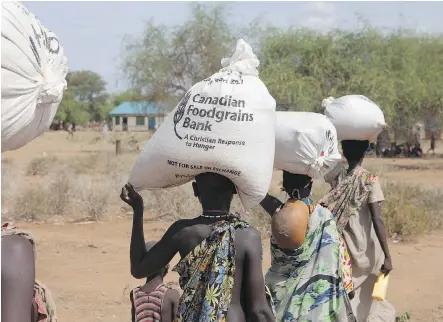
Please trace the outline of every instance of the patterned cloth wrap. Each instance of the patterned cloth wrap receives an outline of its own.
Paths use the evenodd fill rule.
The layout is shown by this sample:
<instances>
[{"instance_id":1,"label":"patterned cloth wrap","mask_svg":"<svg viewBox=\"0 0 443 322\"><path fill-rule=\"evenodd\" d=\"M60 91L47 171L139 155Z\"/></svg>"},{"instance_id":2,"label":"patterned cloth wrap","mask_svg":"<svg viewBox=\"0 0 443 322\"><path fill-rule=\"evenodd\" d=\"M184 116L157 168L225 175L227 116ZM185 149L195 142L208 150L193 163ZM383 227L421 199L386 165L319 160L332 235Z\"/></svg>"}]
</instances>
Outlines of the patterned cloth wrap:
<instances>
[{"instance_id":1,"label":"patterned cloth wrap","mask_svg":"<svg viewBox=\"0 0 443 322\"><path fill-rule=\"evenodd\" d=\"M227 321L227 313L231 302L235 273L235 230L249 227L248 223L240 219L239 214L232 215L226 220L217 222L212 225L212 233L196 247L174 267L173 271L177 272L180 276L179 283L183 293L180 298L177 316L174 320L176 322L203 322L216 321L223 322ZM270 291L266 287L266 294L272 308L272 304Z\"/></svg>"},{"instance_id":2,"label":"patterned cloth wrap","mask_svg":"<svg viewBox=\"0 0 443 322\"><path fill-rule=\"evenodd\" d=\"M314 206L309 198L302 200L309 206L311 214L309 219L308 228L304 242L299 248L292 250L281 249L271 238L271 267L266 275L266 283L272 294L276 311L276 320L285 322L300 321L335 321L352 322L356 321L352 311L349 299L342 280L342 272L343 268L340 249L340 240L335 221L329 210L319 205Z\"/></svg>"},{"instance_id":3,"label":"patterned cloth wrap","mask_svg":"<svg viewBox=\"0 0 443 322\"><path fill-rule=\"evenodd\" d=\"M340 259L342 267L342 278L345 289L348 295L350 293L354 290L354 286L352 278L352 264L350 255L343 236L342 234L339 234L340 250Z\"/></svg>"},{"instance_id":4,"label":"patterned cloth wrap","mask_svg":"<svg viewBox=\"0 0 443 322\"><path fill-rule=\"evenodd\" d=\"M369 207L369 203L380 203L384 201L384 196L377 176L359 165L350 171L340 164L325 177L325 181L332 185L333 189L318 202L330 210L336 220L338 231L344 240L352 262L352 279L355 295L351 303L355 314L360 321L395 321L395 309L387 300L380 302L372 300L373 287L385 257L372 223L371 213Z\"/></svg>"},{"instance_id":5,"label":"patterned cloth wrap","mask_svg":"<svg viewBox=\"0 0 443 322\"><path fill-rule=\"evenodd\" d=\"M370 192L371 186L376 179L375 175L365 170L361 167L357 167L348 175L343 167L341 173L337 174L335 186L330 192L318 202L331 211L337 223L337 227L340 236L341 254L342 262L347 266L343 271L343 277L346 289L348 293L354 290L354 284L352 280L352 263L350 255L344 239L343 232L347 225L351 216L355 216L362 203L366 201Z\"/></svg>"},{"instance_id":6,"label":"patterned cloth wrap","mask_svg":"<svg viewBox=\"0 0 443 322\"><path fill-rule=\"evenodd\" d=\"M57 322L56 310L54 301L51 293L47 287L44 284L37 280L35 280L34 287L34 301L37 306L38 313L37 322ZM28 232L19 229L15 226L9 223L4 223L1 228L1 237L16 235L20 235L30 241L33 246L34 252L35 254L35 239L33 235Z\"/></svg>"},{"instance_id":7,"label":"patterned cloth wrap","mask_svg":"<svg viewBox=\"0 0 443 322\"><path fill-rule=\"evenodd\" d=\"M355 216L362 204L362 203L367 202L371 187L376 181L377 177L373 174L361 167L356 167L351 173L347 174L345 169L341 167L341 172L337 174L333 189L319 201L320 204L328 208L332 213L337 223L337 228L340 234L341 234L346 227L351 217Z\"/></svg>"}]
</instances>

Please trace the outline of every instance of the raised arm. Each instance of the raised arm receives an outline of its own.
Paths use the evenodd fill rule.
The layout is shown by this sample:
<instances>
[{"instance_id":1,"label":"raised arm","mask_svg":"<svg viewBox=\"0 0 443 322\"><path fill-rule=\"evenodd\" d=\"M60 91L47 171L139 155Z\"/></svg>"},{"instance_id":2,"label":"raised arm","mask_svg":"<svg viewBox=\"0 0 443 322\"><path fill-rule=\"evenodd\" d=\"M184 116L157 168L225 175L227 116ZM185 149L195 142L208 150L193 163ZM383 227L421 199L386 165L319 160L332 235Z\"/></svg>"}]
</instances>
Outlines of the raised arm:
<instances>
[{"instance_id":1,"label":"raised arm","mask_svg":"<svg viewBox=\"0 0 443 322\"><path fill-rule=\"evenodd\" d=\"M122 190L121 199L132 207L134 212L130 249L130 253L131 273L133 277L138 279L145 278L154 274L165 267L170 262L177 252L177 248L175 244L174 237L177 230L174 223L166 232L159 242L154 245L148 252L145 247L145 241L143 227L143 199L136 193L131 185L127 184Z\"/></svg>"},{"instance_id":2,"label":"raised arm","mask_svg":"<svg viewBox=\"0 0 443 322\"><path fill-rule=\"evenodd\" d=\"M247 304L247 313L246 311L247 321L268 322L276 320L269 305L266 298L265 285L262 269L262 248L260 232L252 228L248 228L248 230L245 234L245 241L244 239L245 250L244 273L245 297Z\"/></svg>"}]
</instances>

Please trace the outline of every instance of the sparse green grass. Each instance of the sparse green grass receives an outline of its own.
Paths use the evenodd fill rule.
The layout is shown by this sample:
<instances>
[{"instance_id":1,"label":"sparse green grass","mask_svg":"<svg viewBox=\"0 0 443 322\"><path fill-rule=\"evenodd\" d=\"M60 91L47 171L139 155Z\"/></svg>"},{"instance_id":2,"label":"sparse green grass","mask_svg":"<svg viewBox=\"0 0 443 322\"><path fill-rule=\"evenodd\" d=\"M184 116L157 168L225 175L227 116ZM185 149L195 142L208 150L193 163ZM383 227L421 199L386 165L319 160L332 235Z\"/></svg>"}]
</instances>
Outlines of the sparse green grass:
<instances>
[{"instance_id":1,"label":"sparse green grass","mask_svg":"<svg viewBox=\"0 0 443 322\"><path fill-rule=\"evenodd\" d=\"M439 204L443 197L442 191L436 190L426 190L395 183L388 183L383 186L385 197L385 201L382 206L383 216L387 230L390 235L397 234L403 237L403 239L409 239L442 227L443 221L443 215L440 211Z\"/></svg>"},{"instance_id":2,"label":"sparse green grass","mask_svg":"<svg viewBox=\"0 0 443 322\"><path fill-rule=\"evenodd\" d=\"M407 312L401 315L396 317L396 322L406 322L411 320L411 314Z\"/></svg>"}]
</instances>

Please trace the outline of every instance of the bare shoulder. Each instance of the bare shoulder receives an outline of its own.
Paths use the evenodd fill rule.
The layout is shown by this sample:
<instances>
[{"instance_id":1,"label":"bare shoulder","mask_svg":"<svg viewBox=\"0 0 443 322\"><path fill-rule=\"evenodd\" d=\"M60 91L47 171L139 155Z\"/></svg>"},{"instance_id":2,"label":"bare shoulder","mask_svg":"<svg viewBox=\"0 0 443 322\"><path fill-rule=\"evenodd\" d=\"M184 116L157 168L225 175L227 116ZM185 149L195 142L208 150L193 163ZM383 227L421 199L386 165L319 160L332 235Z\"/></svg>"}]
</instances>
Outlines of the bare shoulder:
<instances>
[{"instance_id":1,"label":"bare shoulder","mask_svg":"<svg viewBox=\"0 0 443 322\"><path fill-rule=\"evenodd\" d=\"M196 229L196 225L195 218L193 219L181 219L177 221L172 225L171 224L170 230L174 232L175 233L179 233L181 237L182 236L185 236L190 234L194 234Z\"/></svg>"},{"instance_id":2,"label":"bare shoulder","mask_svg":"<svg viewBox=\"0 0 443 322\"><path fill-rule=\"evenodd\" d=\"M13 278L17 278L21 279L23 276L16 275L22 273L17 273L17 268L24 268L34 270L35 264L34 251L33 246L29 240L22 236L18 235L8 236L2 237L1 243L1 247L2 259L7 258L7 260L2 260L1 263L2 272L2 276L10 276Z\"/></svg>"},{"instance_id":3,"label":"bare shoulder","mask_svg":"<svg viewBox=\"0 0 443 322\"><path fill-rule=\"evenodd\" d=\"M240 229L239 228L236 232L236 235L243 237L241 238L254 239L261 239L261 234L259 230L252 226L248 226L248 227Z\"/></svg>"},{"instance_id":4,"label":"bare shoulder","mask_svg":"<svg viewBox=\"0 0 443 322\"><path fill-rule=\"evenodd\" d=\"M187 231L192 225L191 220L187 219L180 219L175 222L170 226L165 234L169 235L171 237L181 235Z\"/></svg>"},{"instance_id":5,"label":"bare shoulder","mask_svg":"<svg viewBox=\"0 0 443 322\"><path fill-rule=\"evenodd\" d=\"M33 246L31 242L23 236L17 235L8 236L2 237L1 247L2 251L5 255L8 254L8 256L19 257L25 255L33 255Z\"/></svg>"},{"instance_id":6,"label":"bare shoulder","mask_svg":"<svg viewBox=\"0 0 443 322\"><path fill-rule=\"evenodd\" d=\"M192 218L190 219L180 219L173 223L170 228L174 228L178 230L186 229L187 228L191 228L196 225L198 224L197 219L198 218Z\"/></svg>"},{"instance_id":7,"label":"bare shoulder","mask_svg":"<svg viewBox=\"0 0 443 322\"><path fill-rule=\"evenodd\" d=\"M180 292L179 294L178 290L170 288L170 289L167 290L165 294L165 300L169 300L167 301L172 302L176 303L178 302L180 297Z\"/></svg>"},{"instance_id":8,"label":"bare shoulder","mask_svg":"<svg viewBox=\"0 0 443 322\"><path fill-rule=\"evenodd\" d=\"M187 220L185 219L180 219L171 224L171 225L168 229L168 230L173 231L177 231L184 227Z\"/></svg>"},{"instance_id":9,"label":"bare shoulder","mask_svg":"<svg viewBox=\"0 0 443 322\"><path fill-rule=\"evenodd\" d=\"M236 241L238 241L240 246L246 251L255 250L257 247L257 245L261 245L261 233L255 228L251 226L249 226L249 227L237 230L236 233Z\"/></svg>"}]
</instances>

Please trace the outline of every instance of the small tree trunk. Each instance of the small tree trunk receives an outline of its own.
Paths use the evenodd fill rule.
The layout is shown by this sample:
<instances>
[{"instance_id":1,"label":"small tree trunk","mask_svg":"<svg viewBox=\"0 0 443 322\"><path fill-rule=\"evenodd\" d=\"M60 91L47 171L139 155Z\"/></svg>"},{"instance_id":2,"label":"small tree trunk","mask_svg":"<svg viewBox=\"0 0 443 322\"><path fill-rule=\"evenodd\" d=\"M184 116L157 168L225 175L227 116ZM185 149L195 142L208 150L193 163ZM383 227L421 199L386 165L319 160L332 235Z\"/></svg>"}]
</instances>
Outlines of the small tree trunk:
<instances>
[{"instance_id":1,"label":"small tree trunk","mask_svg":"<svg viewBox=\"0 0 443 322\"><path fill-rule=\"evenodd\" d=\"M121 153L121 142L120 140L116 140L116 155L120 155Z\"/></svg>"}]
</instances>

